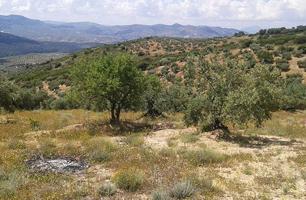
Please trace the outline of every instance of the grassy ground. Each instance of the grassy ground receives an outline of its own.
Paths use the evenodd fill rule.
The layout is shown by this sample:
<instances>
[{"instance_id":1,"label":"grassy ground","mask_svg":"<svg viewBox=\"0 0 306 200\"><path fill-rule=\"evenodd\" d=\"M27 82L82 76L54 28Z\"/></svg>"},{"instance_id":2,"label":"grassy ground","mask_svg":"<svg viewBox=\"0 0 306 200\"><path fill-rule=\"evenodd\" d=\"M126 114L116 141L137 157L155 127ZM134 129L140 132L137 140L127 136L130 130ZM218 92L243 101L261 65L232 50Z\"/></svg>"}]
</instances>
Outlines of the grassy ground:
<instances>
[{"instance_id":1,"label":"grassy ground","mask_svg":"<svg viewBox=\"0 0 306 200\"><path fill-rule=\"evenodd\" d=\"M141 119L141 113L124 113L122 119L127 122L145 123L152 125L147 127L119 132L106 125L108 117L107 113L97 113L80 110L70 111L49 111L17 112L13 115L0 115L0 199L102 199L140 199L276 199L301 199L305 198L306 168L305 160L306 152L305 140L306 136L306 112L302 111L293 113L283 112L274 113L272 120L266 122L262 128L248 128L243 131L239 130L235 131L237 140L229 141L217 140L214 133L198 133L196 128L185 128L182 122L182 115L173 115L166 119L161 119L152 121ZM41 156L48 158L68 157L83 160L89 163L89 168L79 173L56 174L52 173L34 173L30 171L25 161L35 156ZM85 128L75 128L77 124L84 124ZM245 138L252 142L245 143ZM160 127L156 131L153 126Z\"/></svg>"}]
</instances>

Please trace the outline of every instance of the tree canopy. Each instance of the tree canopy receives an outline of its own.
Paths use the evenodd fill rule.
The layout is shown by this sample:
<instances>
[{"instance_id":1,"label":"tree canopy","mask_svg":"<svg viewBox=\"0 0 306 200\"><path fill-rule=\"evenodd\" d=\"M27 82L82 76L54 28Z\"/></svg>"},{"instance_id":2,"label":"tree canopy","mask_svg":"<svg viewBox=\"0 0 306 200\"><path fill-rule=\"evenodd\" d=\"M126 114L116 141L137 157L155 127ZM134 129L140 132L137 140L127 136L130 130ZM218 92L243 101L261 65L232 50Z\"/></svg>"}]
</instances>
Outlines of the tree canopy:
<instances>
[{"instance_id":1,"label":"tree canopy","mask_svg":"<svg viewBox=\"0 0 306 200\"><path fill-rule=\"evenodd\" d=\"M195 87L197 91L194 98L190 102L185 115L185 121L190 125L200 125L204 131L208 131L221 128L222 129L227 129L226 124L236 124L240 125L250 122L254 122L257 126L261 125L263 121L271 117L271 112L279 106L278 100L281 89L280 85L281 75L279 71L271 67L264 65L258 65L251 69L244 65L233 62L226 62L225 64L217 63L211 63L199 60L197 64L198 70L198 77L193 87Z\"/></svg>"},{"instance_id":2,"label":"tree canopy","mask_svg":"<svg viewBox=\"0 0 306 200\"><path fill-rule=\"evenodd\" d=\"M144 91L144 79L143 72L138 69L135 58L128 54L119 53L117 54L110 54L99 57L88 57L82 60L75 65L72 71L72 75L75 86L75 90L79 93L80 98L95 105L100 109L106 109L110 111L111 115L111 123L118 123L120 119L121 110L126 110L136 108L141 100L141 96Z\"/></svg>"}]
</instances>

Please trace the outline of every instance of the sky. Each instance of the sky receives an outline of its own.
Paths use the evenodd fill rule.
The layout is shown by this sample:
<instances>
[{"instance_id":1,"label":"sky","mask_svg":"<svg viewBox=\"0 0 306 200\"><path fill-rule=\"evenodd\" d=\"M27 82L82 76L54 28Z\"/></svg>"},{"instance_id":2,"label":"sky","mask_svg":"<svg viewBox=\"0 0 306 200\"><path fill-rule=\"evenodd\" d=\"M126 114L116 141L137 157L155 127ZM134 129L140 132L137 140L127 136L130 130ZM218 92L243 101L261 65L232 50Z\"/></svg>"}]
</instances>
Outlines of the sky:
<instances>
[{"instance_id":1,"label":"sky","mask_svg":"<svg viewBox=\"0 0 306 200\"><path fill-rule=\"evenodd\" d=\"M93 22L105 25L147 24L171 24L175 23L197 25L204 25L241 28L251 26L259 26L263 28L270 27L278 27L283 26L290 27L298 25L306 25L306 0L0 0L0 15L8 15L13 14L22 15L31 18L45 20L72 22L86 21Z\"/></svg>"}]
</instances>

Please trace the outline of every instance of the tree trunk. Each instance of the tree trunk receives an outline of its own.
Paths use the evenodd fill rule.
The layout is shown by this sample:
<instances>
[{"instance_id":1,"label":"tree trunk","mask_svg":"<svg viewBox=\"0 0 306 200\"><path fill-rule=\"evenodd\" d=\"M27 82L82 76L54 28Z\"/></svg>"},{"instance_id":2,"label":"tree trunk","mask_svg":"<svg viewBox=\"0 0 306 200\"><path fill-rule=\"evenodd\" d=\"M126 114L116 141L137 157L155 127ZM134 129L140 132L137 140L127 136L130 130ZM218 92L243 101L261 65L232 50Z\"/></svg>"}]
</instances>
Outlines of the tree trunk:
<instances>
[{"instance_id":1,"label":"tree trunk","mask_svg":"<svg viewBox=\"0 0 306 200\"><path fill-rule=\"evenodd\" d=\"M114 102L114 104L112 104L111 109L111 118L110 123L113 125L119 125L120 123L120 122L121 106L117 106Z\"/></svg>"}]
</instances>

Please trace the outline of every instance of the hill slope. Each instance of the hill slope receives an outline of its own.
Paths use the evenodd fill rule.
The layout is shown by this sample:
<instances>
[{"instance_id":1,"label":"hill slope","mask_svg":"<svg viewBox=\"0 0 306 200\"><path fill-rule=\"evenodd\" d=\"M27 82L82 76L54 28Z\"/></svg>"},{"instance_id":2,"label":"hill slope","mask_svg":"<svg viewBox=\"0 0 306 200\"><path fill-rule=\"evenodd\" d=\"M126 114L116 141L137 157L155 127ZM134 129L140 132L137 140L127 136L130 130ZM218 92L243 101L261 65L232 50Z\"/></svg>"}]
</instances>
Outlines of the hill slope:
<instances>
[{"instance_id":1,"label":"hill slope","mask_svg":"<svg viewBox=\"0 0 306 200\"><path fill-rule=\"evenodd\" d=\"M65 57L42 64L29 66L28 70L12 75L12 78L26 87L35 87L40 86L42 82L48 80L52 89L57 89L60 84L70 85L69 71L70 67L80 59L101 55L111 52L129 52L137 56L138 60L138 67L150 74L156 74L162 79L169 82L177 80L184 79L185 73L188 68L188 61L192 61L195 56L200 55L209 61L214 61L235 60L246 64L247 66L252 67L259 63L268 64L283 71L283 75L300 73L306 81L306 29L301 29L283 30L279 33L273 34L268 31L266 33L246 36L226 38L202 39L157 38L153 37L120 43L115 45L106 45L102 47L90 49Z\"/></svg>"},{"instance_id":2,"label":"hill slope","mask_svg":"<svg viewBox=\"0 0 306 200\"><path fill-rule=\"evenodd\" d=\"M81 50L81 49L88 48L99 45L97 44L81 44L77 43L59 42L40 42L33 40L13 35L1 32L0 33L0 57L2 57L20 55L32 53L46 53L55 52L66 53L70 53Z\"/></svg>"},{"instance_id":3,"label":"hill slope","mask_svg":"<svg viewBox=\"0 0 306 200\"><path fill-rule=\"evenodd\" d=\"M0 16L0 31L40 41L65 42L92 43L92 42L103 43L113 43L128 40L137 39L143 37L154 36L167 37L200 38L231 36L235 34L239 30L216 27L200 26L184 26L179 24L169 25L137 25L115 26L105 26L93 23L82 22L82 23L45 22L37 20L33 20L22 16L11 15L9 16Z\"/></svg>"}]
</instances>

